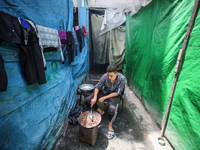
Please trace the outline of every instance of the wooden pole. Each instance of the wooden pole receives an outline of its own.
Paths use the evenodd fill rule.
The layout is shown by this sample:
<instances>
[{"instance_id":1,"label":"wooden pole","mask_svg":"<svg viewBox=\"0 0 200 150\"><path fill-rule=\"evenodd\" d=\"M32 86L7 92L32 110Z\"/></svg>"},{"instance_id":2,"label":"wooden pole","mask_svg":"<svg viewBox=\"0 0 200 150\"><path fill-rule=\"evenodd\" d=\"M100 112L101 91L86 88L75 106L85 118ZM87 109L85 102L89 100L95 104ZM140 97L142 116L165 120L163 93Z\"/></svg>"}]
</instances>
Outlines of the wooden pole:
<instances>
[{"instance_id":1,"label":"wooden pole","mask_svg":"<svg viewBox=\"0 0 200 150\"><path fill-rule=\"evenodd\" d=\"M164 119L161 132L161 137L163 137L166 129L166 126L167 124L170 111L173 98L176 86L181 69L183 61L187 47L189 41L190 35L194 25L195 19L199 9L199 4L200 0L195 0L195 1L191 16L187 30L183 44L182 49L180 49L176 64L175 71L174 70L175 75L171 91L169 99L167 108Z\"/></svg>"}]
</instances>

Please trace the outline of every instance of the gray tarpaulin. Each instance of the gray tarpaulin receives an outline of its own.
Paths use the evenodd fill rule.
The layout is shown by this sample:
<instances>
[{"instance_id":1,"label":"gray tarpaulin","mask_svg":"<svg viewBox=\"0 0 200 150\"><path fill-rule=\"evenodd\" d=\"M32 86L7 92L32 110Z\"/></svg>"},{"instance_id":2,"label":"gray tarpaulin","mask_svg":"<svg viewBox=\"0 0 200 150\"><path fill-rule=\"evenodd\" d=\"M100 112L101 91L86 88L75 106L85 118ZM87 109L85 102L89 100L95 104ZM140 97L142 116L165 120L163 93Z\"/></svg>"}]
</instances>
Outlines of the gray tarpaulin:
<instances>
[{"instance_id":1,"label":"gray tarpaulin","mask_svg":"<svg viewBox=\"0 0 200 150\"><path fill-rule=\"evenodd\" d=\"M109 32L105 34L100 36L99 34L101 30L101 25L103 20L103 16L102 15L92 14L91 15L91 21L92 35L93 49L92 49L94 53L94 63L100 64L104 64L109 63L109 57L110 41L110 34Z\"/></svg>"},{"instance_id":2,"label":"gray tarpaulin","mask_svg":"<svg viewBox=\"0 0 200 150\"><path fill-rule=\"evenodd\" d=\"M104 17L101 27L101 31L100 35L101 35L115 28L116 27L117 27L124 23L126 20L125 11L124 13L125 9L126 8L113 8L111 9L107 9L106 8Z\"/></svg>"},{"instance_id":3,"label":"gray tarpaulin","mask_svg":"<svg viewBox=\"0 0 200 150\"><path fill-rule=\"evenodd\" d=\"M94 57L94 61L92 62L99 64L104 64L108 63L111 64L115 64L119 70L122 69L123 59L124 61L125 47L125 26L120 26L102 35L99 35L100 31L100 27L103 20L103 15L91 14L91 20L92 34L92 38Z\"/></svg>"},{"instance_id":4,"label":"gray tarpaulin","mask_svg":"<svg viewBox=\"0 0 200 150\"><path fill-rule=\"evenodd\" d=\"M152 0L135 0L133 5L129 7L113 8L106 9L105 12L104 18L101 26L101 30L100 35L101 35L119 26L125 22L126 20L125 12L126 13L131 12L131 15L133 15L137 13L143 5L144 6L145 6L149 4Z\"/></svg>"},{"instance_id":5,"label":"gray tarpaulin","mask_svg":"<svg viewBox=\"0 0 200 150\"><path fill-rule=\"evenodd\" d=\"M125 51L125 26L120 26L110 31L110 42L109 59L109 63L112 64L116 65L119 71L120 69L121 71L124 59ZM109 33L108 31L107 33Z\"/></svg>"}]
</instances>

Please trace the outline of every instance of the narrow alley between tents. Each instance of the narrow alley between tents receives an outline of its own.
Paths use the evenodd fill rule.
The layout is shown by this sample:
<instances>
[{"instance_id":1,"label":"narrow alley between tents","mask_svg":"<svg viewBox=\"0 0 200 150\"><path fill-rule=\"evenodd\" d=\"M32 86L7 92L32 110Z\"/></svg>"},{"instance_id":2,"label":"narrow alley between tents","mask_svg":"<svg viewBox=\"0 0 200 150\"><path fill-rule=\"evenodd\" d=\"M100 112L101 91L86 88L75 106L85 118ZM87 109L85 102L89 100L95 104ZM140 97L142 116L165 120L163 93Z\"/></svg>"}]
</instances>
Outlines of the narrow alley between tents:
<instances>
[{"instance_id":1,"label":"narrow alley between tents","mask_svg":"<svg viewBox=\"0 0 200 150\"><path fill-rule=\"evenodd\" d=\"M199 83L200 65L199 41L200 37L199 31L200 17L199 10L200 0L114 0L56 0L34 0L24 1L0 0L0 150L35 150L42 149L51 150L80 149L119 150L123 149L150 150L170 149L181 150L199 150L200 144L200 87ZM79 117L86 112L91 112L100 117L98 124L89 131L95 134L88 137L94 140L91 144L80 139L85 132L80 130L82 126L77 122L77 117L70 118L76 109L80 109ZM112 96L105 99L107 95L98 99L98 104L105 100L100 106L107 110L102 116L93 108L94 98L92 102L92 111L88 110L84 101L88 101L88 96L96 90L109 90L105 88L106 83L110 87ZM84 84L88 84L93 87L89 93L82 93L80 87ZM109 99L117 99L118 103L112 102L116 105L111 109ZM107 71L107 66L115 66L115 71Z\"/></svg>"}]
</instances>

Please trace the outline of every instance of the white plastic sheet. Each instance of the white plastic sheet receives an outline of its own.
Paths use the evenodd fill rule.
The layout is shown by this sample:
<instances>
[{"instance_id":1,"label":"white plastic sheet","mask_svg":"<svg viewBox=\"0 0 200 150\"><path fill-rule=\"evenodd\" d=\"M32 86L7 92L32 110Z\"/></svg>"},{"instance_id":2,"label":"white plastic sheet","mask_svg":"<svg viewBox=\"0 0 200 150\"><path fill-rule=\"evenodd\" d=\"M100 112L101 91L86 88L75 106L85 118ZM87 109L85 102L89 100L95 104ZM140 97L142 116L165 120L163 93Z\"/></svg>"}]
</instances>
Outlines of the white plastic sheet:
<instances>
[{"instance_id":1,"label":"white plastic sheet","mask_svg":"<svg viewBox=\"0 0 200 150\"><path fill-rule=\"evenodd\" d=\"M143 5L144 6L145 6L149 4L152 0L135 0L133 5L129 7L113 8L106 9L105 12L104 18L101 26L101 30L100 35L101 35L119 26L125 22L126 21L126 17L125 13L131 12L131 15L133 15L137 13Z\"/></svg>"}]
</instances>

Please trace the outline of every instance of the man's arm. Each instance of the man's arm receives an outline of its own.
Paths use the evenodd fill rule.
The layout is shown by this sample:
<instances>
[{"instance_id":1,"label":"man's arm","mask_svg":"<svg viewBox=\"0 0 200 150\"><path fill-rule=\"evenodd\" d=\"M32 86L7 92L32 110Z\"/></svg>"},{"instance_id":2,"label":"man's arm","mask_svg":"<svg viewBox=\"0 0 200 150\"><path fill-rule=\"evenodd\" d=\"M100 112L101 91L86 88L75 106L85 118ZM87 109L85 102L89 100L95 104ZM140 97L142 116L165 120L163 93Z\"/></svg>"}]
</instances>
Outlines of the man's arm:
<instances>
[{"instance_id":1,"label":"man's arm","mask_svg":"<svg viewBox=\"0 0 200 150\"><path fill-rule=\"evenodd\" d=\"M115 93L112 93L106 96L101 97L98 101L101 105L103 101L110 98L115 97L119 95L117 92L113 92Z\"/></svg>"},{"instance_id":2,"label":"man's arm","mask_svg":"<svg viewBox=\"0 0 200 150\"><path fill-rule=\"evenodd\" d=\"M93 106L97 101L97 96L99 91L96 87L94 90L94 96L92 100L91 101L91 107L93 107Z\"/></svg>"}]
</instances>

